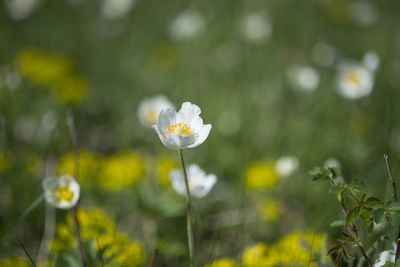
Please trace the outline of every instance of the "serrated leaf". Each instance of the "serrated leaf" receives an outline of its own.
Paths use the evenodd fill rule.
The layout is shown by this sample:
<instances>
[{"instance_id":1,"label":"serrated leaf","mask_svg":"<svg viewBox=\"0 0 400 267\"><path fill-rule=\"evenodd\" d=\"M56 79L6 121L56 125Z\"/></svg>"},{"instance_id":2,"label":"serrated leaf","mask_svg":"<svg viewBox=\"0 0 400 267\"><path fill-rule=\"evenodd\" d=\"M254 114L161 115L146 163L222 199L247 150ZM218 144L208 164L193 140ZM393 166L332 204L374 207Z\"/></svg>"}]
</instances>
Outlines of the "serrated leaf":
<instances>
[{"instance_id":1,"label":"serrated leaf","mask_svg":"<svg viewBox=\"0 0 400 267\"><path fill-rule=\"evenodd\" d=\"M333 221L330 225L330 227L341 227L346 225L344 224L346 224L344 220L335 220L337 221Z\"/></svg>"}]
</instances>

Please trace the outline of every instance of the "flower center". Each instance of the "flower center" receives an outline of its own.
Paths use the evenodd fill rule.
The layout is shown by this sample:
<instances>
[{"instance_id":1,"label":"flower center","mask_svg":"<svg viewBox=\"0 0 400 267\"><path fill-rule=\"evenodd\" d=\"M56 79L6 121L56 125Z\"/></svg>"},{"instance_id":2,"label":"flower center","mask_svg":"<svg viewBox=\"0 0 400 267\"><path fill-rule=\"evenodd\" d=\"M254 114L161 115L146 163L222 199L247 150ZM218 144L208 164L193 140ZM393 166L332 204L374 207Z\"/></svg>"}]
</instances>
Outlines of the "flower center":
<instances>
[{"instance_id":1,"label":"flower center","mask_svg":"<svg viewBox=\"0 0 400 267\"><path fill-rule=\"evenodd\" d=\"M349 82L356 86L360 86L362 82L361 79L360 75L355 71L351 71L347 74L346 78Z\"/></svg>"},{"instance_id":2,"label":"flower center","mask_svg":"<svg viewBox=\"0 0 400 267\"><path fill-rule=\"evenodd\" d=\"M74 195L74 194L70 189L68 185L65 185L58 188L57 189L55 193L55 195L58 201L71 201L73 199Z\"/></svg>"},{"instance_id":3,"label":"flower center","mask_svg":"<svg viewBox=\"0 0 400 267\"><path fill-rule=\"evenodd\" d=\"M190 126L185 123L181 122L179 122L174 124L173 124L168 127L167 132L169 134L176 133L184 135L191 136L193 135L191 130Z\"/></svg>"},{"instance_id":4,"label":"flower center","mask_svg":"<svg viewBox=\"0 0 400 267\"><path fill-rule=\"evenodd\" d=\"M147 117L148 121L152 122L156 122L158 118L158 113L154 110L150 110L152 111L148 112Z\"/></svg>"}]
</instances>

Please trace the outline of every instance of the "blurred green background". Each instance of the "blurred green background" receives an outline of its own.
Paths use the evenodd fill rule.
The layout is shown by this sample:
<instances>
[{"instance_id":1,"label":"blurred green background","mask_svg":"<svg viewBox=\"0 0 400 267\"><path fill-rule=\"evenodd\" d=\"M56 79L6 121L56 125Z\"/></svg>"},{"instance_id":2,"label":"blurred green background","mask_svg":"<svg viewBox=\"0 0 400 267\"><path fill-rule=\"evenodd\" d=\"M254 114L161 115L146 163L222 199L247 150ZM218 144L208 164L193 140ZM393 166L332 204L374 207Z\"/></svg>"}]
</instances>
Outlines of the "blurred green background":
<instances>
[{"instance_id":1,"label":"blurred green background","mask_svg":"<svg viewBox=\"0 0 400 267\"><path fill-rule=\"evenodd\" d=\"M388 190L383 154L389 154L395 176L399 175L400 127L398 122L400 91L400 2L396 0L374 1L323 0L307 1L286 0L212 1L106 0L100 1L78 0L3 0L0 5L0 229L5 229L42 191L41 182L44 177L67 171L59 166L72 149L65 113L70 109L74 115L81 149L91 155L81 160L81 166L95 160L96 171L81 171L82 180L81 207L101 207L126 232L144 244L148 261L156 246L160 251L160 266L185 266L185 220L184 199L173 193L167 180L170 166L177 166L177 155L163 146L153 130L141 126L137 114L138 105L145 98L161 94L166 96L178 107L187 100L200 106L204 122L213 124L211 134L204 144L195 149L184 151L187 163L197 163L208 172L216 173L219 179L214 189L203 199L195 201L197 259L202 265L209 261L209 244L214 243L212 257L239 255L245 246L258 241L274 242L284 235L296 229L309 229L323 232L328 230L330 222L339 215L334 194L330 195L325 185L313 183L307 174L311 168L323 165L329 158L339 162L346 180L359 179L373 195L384 196ZM372 74L374 78L373 91L360 99L347 99L339 94L336 83L341 62L352 60L360 63L369 51L380 60L379 66ZM262 161L268 168L284 155L296 157L300 167L288 177L281 177L273 188L247 188L246 171L253 163ZM114 190L107 189L107 183L113 184L113 175L105 177L100 167L111 158L124 153L135 156L137 165L131 182ZM13 230L33 255L38 252L46 209L41 205ZM23 254L12 233L0 241L0 257ZM258 204L270 200L279 202L279 216L265 220L258 213ZM57 221L62 222L67 213L57 210ZM295 71L308 68L303 77ZM105 186L97 179L106 179Z\"/></svg>"}]
</instances>

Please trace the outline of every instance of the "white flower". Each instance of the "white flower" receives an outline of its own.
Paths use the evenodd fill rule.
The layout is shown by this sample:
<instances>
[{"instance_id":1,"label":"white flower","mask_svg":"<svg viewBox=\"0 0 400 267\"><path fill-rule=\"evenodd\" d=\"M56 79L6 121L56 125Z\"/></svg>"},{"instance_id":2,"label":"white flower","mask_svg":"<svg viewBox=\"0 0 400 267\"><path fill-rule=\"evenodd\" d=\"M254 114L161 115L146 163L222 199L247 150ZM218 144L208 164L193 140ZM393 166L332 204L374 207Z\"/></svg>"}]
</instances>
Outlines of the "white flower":
<instances>
[{"instance_id":1,"label":"white flower","mask_svg":"<svg viewBox=\"0 0 400 267\"><path fill-rule=\"evenodd\" d=\"M142 100L140 104L139 103L138 114L139 119L143 126L148 127L149 127L156 123L160 112L164 109L174 108L174 106L165 96L161 95L158 95L153 97Z\"/></svg>"},{"instance_id":2,"label":"white flower","mask_svg":"<svg viewBox=\"0 0 400 267\"><path fill-rule=\"evenodd\" d=\"M40 0L7 0L9 1L5 1L10 17L16 20L20 20L24 19L30 15L37 7L39 4Z\"/></svg>"},{"instance_id":3,"label":"white flower","mask_svg":"<svg viewBox=\"0 0 400 267\"><path fill-rule=\"evenodd\" d=\"M371 71L374 72L377 70L380 64L380 58L378 54L374 51L369 51L364 55L363 60L363 65Z\"/></svg>"},{"instance_id":4,"label":"white flower","mask_svg":"<svg viewBox=\"0 0 400 267\"><path fill-rule=\"evenodd\" d=\"M43 186L44 194L46 201L52 206L62 209L69 209L73 207L77 204L79 198L80 192L80 187L77 181L72 177L68 175L63 175L59 177L51 177L44 179L42 186Z\"/></svg>"},{"instance_id":5,"label":"white flower","mask_svg":"<svg viewBox=\"0 0 400 267\"><path fill-rule=\"evenodd\" d=\"M129 12L133 7L136 1L137 0L103 0L101 8L101 12L103 16L107 19L117 19L122 17L128 14Z\"/></svg>"},{"instance_id":6,"label":"white flower","mask_svg":"<svg viewBox=\"0 0 400 267\"><path fill-rule=\"evenodd\" d=\"M374 76L372 72L367 68L363 65L356 63L347 63L339 65L339 70L337 78L337 89L340 95L348 99L355 99L367 96L371 93L373 88L374 82Z\"/></svg>"},{"instance_id":7,"label":"white flower","mask_svg":"<svg viewBox=\"0 0 400 267\"><path fill-rule=\"evenodd\" d=\"M240 27L241 27L241 31L243 35L248 41L256 43L263 43L269 40L270 36L272 32L272 24L268 16L266 16L260 13L252 13L247 15L242 19Z\"/></svg>"},{"instance_id":8,"label":"white flower","mask_svg":"<svg viewBox=\"0 0 400 267\"><path fill-rule=\"evenodd\" d=\"M277 172L281 177L285 177L290 176L293 172L297 170L299 166L299 162L297 158L292 156L283 156L279 158L275 165L275 168Z\"/></svg>"},{"instance_id":9,"label":"white flower","mask_svg":"<svg viewBox=\"0 0 400 267\"><path fill-rule=\"evenodd\" d=\"M216 182L217 178L215 174L210 174L206 175L206 174L197 164L192 164L188 166L187 170L189 189L192 197L201 198L208 194L208 193L212 188ZM170 175L170 179L173 187L176 192L182 196L186 196L186 191L184 178L183 174L181 170L173 170Z\"/></svg>"},{"instance_id":10,"label":"white flower","mask_svg":"<svg viewBox=\"0 0 400 267\"><path fill-rule=\"evenodd\" d=\"M187 10L178 15L178 17L170 24L169 29L170 34L173 39L178 40L184 40L193 38L197 36L204 30L205 26L205 21L203 17L200 13L195 10Z\"/></svg>"},{"instance_id":11,"label":"white flower","mask_svg":"<svg viewBox=\"0 0 400 267\"><path fill-rule=\"evenodd\" d=\"M387 262L394 263L395 259L395 255L396 243L393 243L393 247L395 247L391 250L388 250L384 251L379 254L379 258L377 259L373 265L373 267L379 267L384 266Z\"/></svg>"},{"instance_id":12,"label":"white flower","mask_svg":"<svg viewBox=\"0 0 400 267\"><path fill-rule=\"evenodd\" d=\"M201 112L200 108L196 105L189 102L183 102L181 109L177 112L172 109L165 109L160 112L157 123L153 127L164 145L172 149L193 148L203 143L208 136L212 127L211 124L204 125L201 117L199 116Z\"/></svg>"},{"instance_id":13,"label":"white flower","mask_svg":"<svg viewBox=\"0 0 400 267\"><path fill-rule=\"evenodd\" d=\"M324 167L329 168L336 168L340 169L341 167L340 161L336 158L329 158L325 161L324 166Z\"/></svg>"},{"instance_id":14,"label":"white flower","mask_svg":"<svg viewBox=\"0 0 400 267\"><path fill-rule=\"evenodd\" d=\"M318 71L314 68L310 66L294 66L289 69L288 74L288 78L290 83L293 88L298 90L310 92L315 90L318 86L319 85L320 77Z\"/></svg>"}]
</instances>

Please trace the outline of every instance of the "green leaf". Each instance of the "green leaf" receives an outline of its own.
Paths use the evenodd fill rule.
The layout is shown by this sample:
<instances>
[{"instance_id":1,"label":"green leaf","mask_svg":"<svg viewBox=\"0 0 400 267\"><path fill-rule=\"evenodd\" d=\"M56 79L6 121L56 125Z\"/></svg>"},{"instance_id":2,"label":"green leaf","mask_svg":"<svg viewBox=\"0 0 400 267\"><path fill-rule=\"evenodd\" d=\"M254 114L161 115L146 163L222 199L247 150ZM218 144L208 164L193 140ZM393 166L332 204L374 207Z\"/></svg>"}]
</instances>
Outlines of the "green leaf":
<instances>
[{"instance_id":1,"label":"green leaf","mask_svg":"<svg viewBox=\"0 0 400 267\"><path fill-rule=\"evenodd\" d=\"M391 211L400 212L400 202L396 201L398 202L393 202L389 204L389 208Z\"/></svg>"},{"instance_id":2,"label":"green leaf","mask_svg":"<svg viewBox=\"0 0 400 267\"><path fill-rule=\"evenodd\" d=\"M330 227L341 227L346 225L344 224L346 224L344 220L335 220L337 221L333 221L330 225Z\"/></svg>"},{"instance_id":3,"label":"green leaf","mask_svg":"<svg viewBox=\"0 0 400 267\"><path fill-rule=\"evenodd\" d=\"M364 205L371 207L378 206L378 205L382 205L383 203L382 201L377 198L373 197L369 197L364 203Z\"/></svg>"},{"instance_id":4,"label":"green leaf","mask_svg":"<svg viewBox=\"0 0 400 267\"><path fill-rule=\"evenodd\" d=\"M351 209L348 214L346 218L346 225L350 225L354 220L358 214L359 208L360 207L356 207L352 209Z\"/></svg>"}]
</instances>

